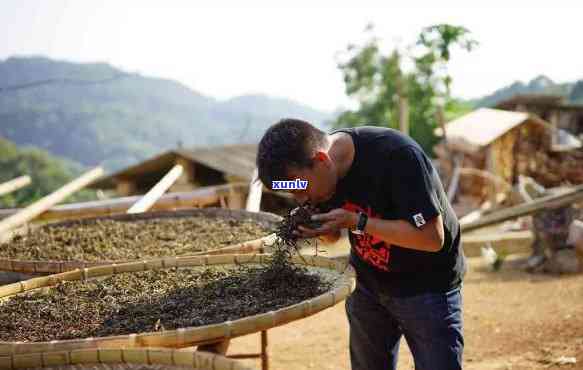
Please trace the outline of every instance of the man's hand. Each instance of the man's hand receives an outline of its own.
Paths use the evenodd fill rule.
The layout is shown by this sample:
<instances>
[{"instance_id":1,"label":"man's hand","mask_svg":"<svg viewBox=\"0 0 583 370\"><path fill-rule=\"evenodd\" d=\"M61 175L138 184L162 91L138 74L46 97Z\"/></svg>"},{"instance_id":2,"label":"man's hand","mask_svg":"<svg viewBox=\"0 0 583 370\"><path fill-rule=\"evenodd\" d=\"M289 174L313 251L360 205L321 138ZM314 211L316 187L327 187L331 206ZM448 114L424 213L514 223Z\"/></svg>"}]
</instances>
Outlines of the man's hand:
<instances>
[{"instance_id":1,"label":"man's hand","mask_svg":"<svg viewBox=\"0 0 583 370\"><path fill-rule=\"evenodd\" d=\"M311 220L323 222L321 226L315 229L299 226L299 231L298 235L303 238L309 238L338 233L341 229L346 228L353 229L357 222L358 214L339 208L326 213L313 215Z\"/></svg>"},{"instance_id":2,"label":"man's hand","mask_svg":"<svg viewBox=\"0 0 583 370\"><path fill-rule=\"evenodd\" d=\"M332 233L319 236L318 239L321 243L326 244L331 244L336 242L340 239L341 235L341 231L339 230L337 231Z\"/></svg>"}]
</instances>

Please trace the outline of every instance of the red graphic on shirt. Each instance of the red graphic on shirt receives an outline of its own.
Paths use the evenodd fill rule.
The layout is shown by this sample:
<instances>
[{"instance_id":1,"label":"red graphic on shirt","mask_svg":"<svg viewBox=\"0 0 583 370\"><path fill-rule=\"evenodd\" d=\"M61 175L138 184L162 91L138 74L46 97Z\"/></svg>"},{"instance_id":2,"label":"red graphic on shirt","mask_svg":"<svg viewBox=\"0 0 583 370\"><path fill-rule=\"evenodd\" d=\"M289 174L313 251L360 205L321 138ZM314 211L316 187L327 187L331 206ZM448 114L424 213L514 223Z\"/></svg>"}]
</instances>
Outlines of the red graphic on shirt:
<instances>
[{"instance_id":1,"label":"red graphic on shirt","mask_svg":"<svg viewBox=\"0 0 583 370\"><path fill-rule=\"evenodd\" d=\"M390 256L390 245L389 245L380 239L372 235L366 233L362 235L356 234L352 234L352 236L354 243L353 247L361 259L373 266L384 271L388 271L388 264ZM370 217L368 218L381 216L373 212L370 206L363 208L356 204L346 201L342 206L343 209L354 212L362 212L368 215Z\"/></svg>"}]
</instances>

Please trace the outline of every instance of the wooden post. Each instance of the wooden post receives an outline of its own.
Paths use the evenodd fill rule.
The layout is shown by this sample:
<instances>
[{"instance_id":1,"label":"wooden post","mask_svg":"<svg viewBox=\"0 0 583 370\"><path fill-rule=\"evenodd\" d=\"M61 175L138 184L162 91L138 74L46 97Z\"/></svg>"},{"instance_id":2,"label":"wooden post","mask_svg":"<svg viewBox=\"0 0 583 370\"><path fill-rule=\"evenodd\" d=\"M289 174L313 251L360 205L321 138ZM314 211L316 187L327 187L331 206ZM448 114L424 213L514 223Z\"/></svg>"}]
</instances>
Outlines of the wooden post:
<instances>
[{"instance_id":1,"label":"wooden post","mask_svg":"<svg viewBox=\"0 0 583 370\"><path fill-rule=\"evenodd\" d=\"M461 165L459 161L453 161L455 162L455 166L453 170L453 173L451 177L451 180L447 189L447 199L452 204L459 184L461 171Z\"/></svg>"},{"instance_id":2,"label":"wooden post","mask_svg":"<svg viewBox=\"0 0 583 370\"><path fill-rule=\"evenodd\" d=\"M13 229L22 225L30 221L40 214L54 205L60 202L72 194L88 185L104 174L104 170L100 167L97 167L62 187L56 191L44 197L38 201L23 209L19 212L1 221L0 222L0 241L6 241L9 237L8 232Z\"/></svg>"},{"instance_id":3,"label":"wooden post","mask_svg":"<svg viewBox=\"0 0 583 370\"><path fill-rule=\"evenodd\" d=\"M0 196L10 193L26 186L30 184L31 180L29 176L21 176L14 179L4 183L0 184Z\"/></svg>"},{"instance_id":4,"label":"wooden post","mask_svg":"<svg viewBox=\"0 0 583 370\"><path fill-rule=\"evenodd\" d=\"M408 99L399 95L398 97L399 115L399 127L400 131L406 135L409 135L409 110Z\"/></svg>"},{"instance_id":5,"label":"wooden post","mask_svg":"<svg viewBox=\"0 0 583 370\"><path fill-rule=\"evenodd\" d=\"M130 180L119 180L117 183L116 189L117 193L121 196L127 196L132 195L135 193L136 189L136 185L134 181Z\"/></svg>"},{"instance_id":6,"label":"wooden post","mask_svg":"<svg viewBox=\"0 0 583 370\"><path fill-rule=\"evenodd\" d=\"M183 165L175 165L165 176L140 199L127 211L128 214L132 214L145 212L152 207L152 206L174 183L181 175L183 171Z\"/></svg>"},{"instance_id":7,"label":"wooden post","mask_svg":"<svg viewBox=\"0 0 583 370\"><path fill-rule=\"evenodd\" d=\"M448 189L450 187L453 180L455 168L455 162L453 154L448 144L445 117L444 112L444 108L442 102L437 104L436 116L437 124L441 129L442 133L443 147L448 157L449 163L451 169L450 178L447 185Z\"/></svg>"},{"instance_id":8,"label":"wooden post","mask_svg":"<svg viewBox=\"0 0 583 370\"><path fill-rule=\"evenodd\" d=\"M265 330L261 331L261 356L262 370L268 370L269 368L269 359L267 350L268 346L268 339L267 332L268 331Z\"/></svg>"},{"instance_id":9,"label":"wooden post","mask_svg":"<svg viewBox=\"0 0 583 370\"><path fill-rule=\"evenodd\" d=\"M249 193L248 195L245 210L253 212L260 212L260 205L262 196L262 192L263 186L261 182L258 177L258 170L259 169L255 168L249 187Z\"/></svg>"},{"instance_id":10,"label":"wooden post","mask_svg":"<svg viewBox=\"0 0 583 370\"><path fill-rule=\"evenodd\" d=\"M236 191L232 188L231 190L227 196L227 205L226 203L227 208L232 209L243 209L245 206L245 193Z\"/></svg>"},{"instance_id":11,"label":"wooden post","mask_svg":"<svg viewBox=\"0 0 583 370\"><path fill-rule=\"evenodd\" d=\"M255 168L249 188L249 193L247 199L246 211L258 212L260 209L260 205L262 194L263 184L259 181L258 174L258 170L259 169ZM268 338L268 334L266 330L262 330L261 333L261 351L260 353L262 370L269 370L269 363L267 350Z\"/></svg>"}]
</instances>

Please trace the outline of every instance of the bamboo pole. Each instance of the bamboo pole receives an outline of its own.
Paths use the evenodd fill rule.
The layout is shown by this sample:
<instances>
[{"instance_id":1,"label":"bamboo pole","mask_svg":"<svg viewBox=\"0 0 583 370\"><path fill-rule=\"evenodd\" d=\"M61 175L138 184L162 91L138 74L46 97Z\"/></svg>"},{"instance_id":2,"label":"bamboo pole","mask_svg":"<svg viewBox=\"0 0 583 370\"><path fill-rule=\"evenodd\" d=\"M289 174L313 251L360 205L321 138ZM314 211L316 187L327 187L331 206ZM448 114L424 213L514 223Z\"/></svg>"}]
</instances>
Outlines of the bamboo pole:
<instances>
[{"instance_id":1,"label":"bamboo pole","mask_svg":"<svg viewBox=\"0 0 583 370\"><path fill-rule=\"evenodd\" d=\"M127 213L132 214L145 212L151 208L158 200L176 181L181 175L183 171L183 165L175 165L157 184L133 205L128 209Z\"/></svg>"},{"instance_id":2,"label":"bamboo pole","mask_svg":"<svg viewBox=\"0 0 583 370\"><path fill-rule=\"evenodd\" d=\"M477 220L460 224L461 228L465 232L477 229L509 220L535 213L545 209L554 208L570 205L583 200L583 185L579 185L562 194L543 197L528 203L500 210L492 213Z\"/></svg>"},{"instance_id":3,"label":"bamboo pole","mask_svg":"<svg viewBox=\"0 0 583 370\"><path fill-rule=\"evenodd\" d=\"M28 176L21 176L14 179L1 184L0 185L0 196L10 193L26 186L30 184L32 179Z\"/></svg>"},{"instance_id":4,"label":"bamboo pole","mask_svg":"<svg viewBox=\"0 0 583 370\"><path fill-rule=\"evenodd\" d=\"M56 191L44 197L38 201L23 209L19 212L1 221L0 222L0 241L6 241L10 237L8 232L32 220L37 216L52 206L60 202L75 192L85 187L98 178L103 175L104 171L101 167L97 167L87 172L78 178L67 184Z\"/></svg>"},{"instance_id":5,"label":"bamboo pole","mask_svg":"<svg viewBox=\"0 0 583 370\"><path fill-rule=\"evenodd\" d=\"M35 219L44 221L70 219L72 218L95 217L126 213L130 206L139 200L140 196L114 198L105 200L58 205L44 212ZM230 188L233 187L241 191L247 190L247 185L242 183L203 187L190 192L181 192L164 194L152 207L150 210L173 210L183 208L188 208L205 207L219 203L219 196L223 194L228 194ZM20 211L20 209L10 209L6 210L0 210L0 219L11 216Z\"/></svg>"}]
</instances>

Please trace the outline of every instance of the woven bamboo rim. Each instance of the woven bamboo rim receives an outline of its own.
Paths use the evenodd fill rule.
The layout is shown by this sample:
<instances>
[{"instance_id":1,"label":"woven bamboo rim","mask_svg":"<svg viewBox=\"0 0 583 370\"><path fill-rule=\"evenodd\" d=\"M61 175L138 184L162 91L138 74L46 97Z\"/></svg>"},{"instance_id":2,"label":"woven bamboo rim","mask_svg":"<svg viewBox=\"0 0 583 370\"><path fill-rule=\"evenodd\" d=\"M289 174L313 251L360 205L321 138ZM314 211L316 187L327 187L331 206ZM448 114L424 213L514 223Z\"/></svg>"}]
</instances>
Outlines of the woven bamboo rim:
<instances>
[{"instance_id":1,"label":"woven bamboo rim","mask_svg":"<svg viewBox=\"0 0 583 370\"><path fill-rule=\"evenodd\" d=\"M182 350L163 348L129 348L105 349L84 349L67 351L36 353L5 356L0 356L0 369L46 368L56 366L87 364L130 364L180 366L188 367L198 370L251 370L251 368L244 366L238 362L219 355L204 352L182 349Z\"/></svg>"},{"instance_id":2,"label":"woven bamboo rim","mask_svg":"<svg viewBox=\"0 0 583 370\"><path fill-rule=\"evenodd\" d=\"M265 212L250 212L243 210L236 210L217 208L203 208L201 209L193 209L173 211L160 211L137 214L125 214L102 217L96 217L77 220L71 220L48 224L41 227L67 227L79 224L85 225L100 220L131 221L171 218L183 218L199 216L240 219L250 219L266 225L273 225L281 220L279 216ZM46 261L0 258L0 271L4 271L34 274L52 274L96 266L127 262L131 261L98 261L94 262L82 261L66 261L50 260ZM263 248L265 241L271 239L263 237L210 251L206 251L189 254L194 255L230 253L241 253L264 252Z\"/></svg>"},{"instance_id":3,"label":"woven bamboo rim","mask_svg":"<svg viewBox=\"0 0 583 370\"><path fill-rule=\"evenodd\" d=\"M333 289L319 296L281 309L222 323L196 327L183 328L161 332L151 332L136 334L45 342L0 342L0 356L15 354L58 351L89 348L168 347L178 348L211 343L270 329L293 321L313 315L342 301L353 291L355 282L353 270L344 263L324 257L304 255L292 257L295 264L322 268L335 271L341 274ZM54 275L44 276L0 287L0 299L35 289L52 286L61 281L82 280L128 272L136 272L177 267L187 267L238 264L265 263L270 254L237 254L229 255L174 257L79 269Z\"/></svg>"}]
</instances>

